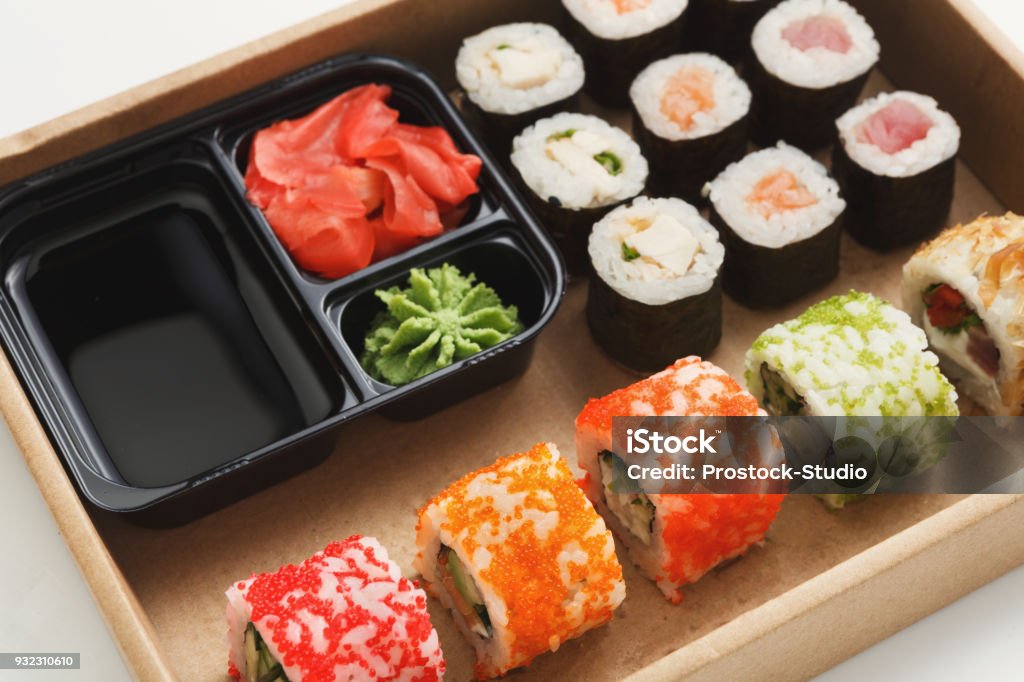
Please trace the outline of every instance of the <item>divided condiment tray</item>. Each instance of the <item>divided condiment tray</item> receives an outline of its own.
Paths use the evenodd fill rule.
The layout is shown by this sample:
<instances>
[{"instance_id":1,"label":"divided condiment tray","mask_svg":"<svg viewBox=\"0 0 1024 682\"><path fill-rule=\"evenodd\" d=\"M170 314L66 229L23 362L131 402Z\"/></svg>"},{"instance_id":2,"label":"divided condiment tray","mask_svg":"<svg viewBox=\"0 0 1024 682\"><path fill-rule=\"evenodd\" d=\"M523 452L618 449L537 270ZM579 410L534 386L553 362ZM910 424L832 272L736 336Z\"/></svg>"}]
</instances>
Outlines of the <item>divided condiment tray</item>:
<instances>
[{"instance_id":1,"label":"divided condiment tray","mask_svg":"<svg viewBox=\"0 0 1024 682\"><path fill-rule=\"evenodd\" d=\"M72 161L0 190L0 259L5 275L0 297L0 332L28 393L81 493L94 504L148 524L172 525L187 521L319 462L334 449L339 424L374 410L401 420L419 418L525 371L536 336L553 315L564 293L565 275L556 250L483 146L475 139L439 85L420 68L389 57L353 56L332 59L79 160ZM259 210L246 202L243 177L254 132L279 120L296 117L351 88L372 81L393 87L390 103L407 123L444 126L461 150L483 158L479 194L472 197L460 225L425 243L338 280L323 280L298 268ZM359 365L363 336L382 305L373 291L404 282L411 267L434 267L446 261L476 275L519 309L524 331L498 346L398 388L372 379Z\"/></svg>"}]
</instances>

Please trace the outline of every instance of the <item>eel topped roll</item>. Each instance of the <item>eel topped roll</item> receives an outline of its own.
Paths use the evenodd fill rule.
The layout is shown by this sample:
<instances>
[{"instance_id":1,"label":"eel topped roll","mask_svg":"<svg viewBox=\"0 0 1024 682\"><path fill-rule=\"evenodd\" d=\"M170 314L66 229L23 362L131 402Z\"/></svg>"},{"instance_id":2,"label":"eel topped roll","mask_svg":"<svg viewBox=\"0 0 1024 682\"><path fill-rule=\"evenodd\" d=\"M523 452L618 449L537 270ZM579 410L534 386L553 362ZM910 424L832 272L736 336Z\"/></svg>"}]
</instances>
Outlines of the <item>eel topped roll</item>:
<instances>
[{"instance_id":1,"label":"eel topped roll","mask_svg":"<svg viewBox=\"0 0 1024 682\"><path fill-rule=\"evenodd\" d=\"M650 190L658 195L680 197L692 202L699 199L702 187L730 163L743 157L747 147L747 125L751 99L750 90L732 67L712 54L692 53L672 56L653 63L642 71L630 88L634 119L633 130L651 168Z\"/></svg>"},{"instance_id":2,"label":"eel topped roll","mask_svg":"<svg viewBox=\"0 0 1024 682\"><path fill-rule=\"evenodd\" d=\"M824 147L835 140L835 120L855 104L881 51L872 29L855 9L841 0L786 0L766 14L755 27L752 38L753 57L745 74L753 90L752 137L759 145L766 146L783 140L809 152Z\"/></svg>"},{"instance_id":3,"label":"eel topped roll","mask_svg":"<svg viewBox=\"0 0 1024 682\"><path fill-rule=\"evenodd\" d=\"M515 138L511 160L524 186L524 193L531 206L559 247L571 275L580 276L588 273L587 242L593 225L612 209L643 192L648 179L649 167L639 147L626 132L594 116L571 113L564 113L538 121Z\"/></svg>"},{"instance_id":4,"label":"eel topped roll","mask_svg":"<svg viewBox=\"0 0 1024 682\"><path fill-rule=\"evenodd\" d=\"M1024 218L1009 213L999 217L983 217L969 224L950 228L919 249L903 268L903 302L912 319L923 327L931 347L938 355L943 370L956 381L963 392L993 415L1018 416L1024 414L1024 251Z\"/></svg>"},{"instance_id":5,"label":"eel topped roll","mask_svg":"<svg viewBox=\"0 0 1024 682\"><path fill-rule=\"evenodd\" d=\"M514 23L496 26L464 40L456 60L456 75L467 101L463 108L479 123L488 142L500 158L507 158L513 137L536 120L573 108L584 83L584 67L582 59L568 42L551 26L538 23Z\"/></svg>"},{"instance_id":6,"label":"eel topped roll","mask_svg":"<svg viewBox=\"0 0 1024 682\"><path fill-rule=\"evenodd\" d=\"M917 243L940 229L949 215L954 193L956 158L962 133L952 116L940 109L935 99L911 92L902 91L883 94L868 100L843 115L836 123L841 142L833 148L833 170L850 204L850 215L846 227L858 241L872 248L887 249Z\"/></svg>"},{"instance_id":7,"label":"eel topped roll","mask_svg":"<svg viewBox=\"0 0 1024 682\"><path fill-rule=\"evenodd\" d=\"M707 355L717 347L722 335L722 302L719 272L725 253L714 228L704 220L694 207L679 199L654 199L640 196L629 205L617 208L595 225L589 241L589 252L593 268L587 302L587 321L595 340L613 359L634 370L649 372L669 365L680 353Z\"/></svg>"},{"instance_id":8,"label":"eel topped roll","mask_svg":"<svg viewBox=\"0 0 1024 682\"><path fill-rule=\"evenodd\" d=\"M497 676L529 663L540 654L557 650L561 644L609 621L626 592L611 533L575 483L569 468L553 444L541 443L524 453L508 456L481 470L467 474L430 501L419 513L416 567L426 579L428 590L450 609L459 629L477 652L476 676L480 679Z\"/></svg>"},{"instance_id":9,"label":"eel topped roll","mask_svg":"<svg viewBox=\"0 0 1024 682\"><path fill-rule=\"evenodd\" d=\"M275 572L255 575L233 585L226 591L229 652L229 674L246 682L346 682L351 680L380 679L429 682L442 679L446 665L426 608L426 594L407 579L375 538L353 536L344 541L332 543L300 564L284 566Z\"/></svg>"},{"instance_id":10,"label":"eel topped roll","mask_svg":"<svg viewBox=\"0 0 1024 682\"><path fill-rule=\"evenodd\" d=\"M617 469L624 468L623 459L613 452L613 418L624 416L754 416L760 414L756 399L719 367L695 357L687 357L649 378L600 398L590 400L576 419L576 450L578 465L586 472L581 485L609 526L627 548L631 560L673 604L683 601L682 587L696 581L720 563L740 555L763 540L785 496L778 494L647 494L642 492L622 493L612 491Z\"/></svg>"},{"instance_id":11,"label":"eel topped roll","mask_svg":"<svg viewBox=\"0 0 1024 682\"><path fill-rule=\"evenodd\" d=\"M725 245L724 288L727 294L744 305L755 308L775 307L787 304L835 279L839 271L841 229L846 203L840 195L838 183L829 176L825 167L797 148L781 143L777 147L761 150L730 166L705 188L711 203L710 221L719 231Z\"/></svg>"},{"instance_id":12,"label":"eel topped roll","mask_svg":"<svg viewBox=\"0 0 1024 682\"><path fill-rule=\"evenodd\" d=\"M596 101L606 106L622 107L628 104L628 91L630 84L639 72L651 62L679 51L688 0L561 0L567 16L566 35L582 56L587 69L586 90Z\"/></svg>"}]
</instances>

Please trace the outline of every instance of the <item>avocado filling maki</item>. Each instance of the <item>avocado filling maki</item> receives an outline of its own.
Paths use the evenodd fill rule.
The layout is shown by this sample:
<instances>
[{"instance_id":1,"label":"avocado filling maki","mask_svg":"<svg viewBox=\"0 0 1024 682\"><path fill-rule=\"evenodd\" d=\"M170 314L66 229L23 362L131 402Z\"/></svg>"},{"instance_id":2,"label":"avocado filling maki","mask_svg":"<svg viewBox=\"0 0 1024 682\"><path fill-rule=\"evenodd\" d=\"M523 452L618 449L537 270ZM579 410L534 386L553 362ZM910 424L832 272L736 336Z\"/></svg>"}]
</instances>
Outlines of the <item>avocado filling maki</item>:
<instances>
[{"instance_id":1,"label":"avocado filling maki","mask_svg":"<svg viewBox=\"0 0 1024 682\"><path fill-rule=\"evenodd\" d=\"M289 682L281 664L274 657L252 622L247 625L244 635L244 652L246 664L246 679L255 682Z\"/></svg>"},{"instance_id":2,"label":"avocado filling maki","mask_svg":"<svg viewBox=\"0 0 1024 682\"><path fill-rule=\"evenodd\" d=\"M437 563L441 583L452 598L456 610L461 614L472 631L485 639L489 639L493 633L491 621L483 599L475 582L456 553L449 546L441 545Z\"/></svg>"},{"instance_id":3,"label":"avocado filling maki","mask_svg":"<svg viewBox=\"0 0 1024 682\"><path fill-rule=\"evenodd\" d=\"M775 416L806 416L810 414L805 400L783 377L780 373L763 363L760 368L760 374L764 387L764 394L763 401L766 411Z\"/></svg>"},{"instance_id":4,"label":"avocado filling maki","mask_svg":"<svg viewBox=\"0 0 1024 682\"><path fill-rule=\"evenodd\" d=\"M967 303L965 297L958 291L945 283L936 283L926 288L921 295L926 308L928 326L939 332L943 338L937 338L935 334L930 334L931 344L963 367L974 365L985 377L994 378L998 375L1000 366L1000 352L976 310Z\"/></svg>"},{"instance_id":5,"label":"avocado filling maki","mask_svg":"<svg viewBox=\"0 0 1024 682\"><path fill-rule=\"evenodd\" d=\"M610 451L601 451L599 459L605 500L608 508L619 520L625 528L645 545L649 545L653 535L655 516L655 507L645 493L641 492L622 493L617 491L627 479L626 467L622 459Z\"/></svg>"}]
</instances>

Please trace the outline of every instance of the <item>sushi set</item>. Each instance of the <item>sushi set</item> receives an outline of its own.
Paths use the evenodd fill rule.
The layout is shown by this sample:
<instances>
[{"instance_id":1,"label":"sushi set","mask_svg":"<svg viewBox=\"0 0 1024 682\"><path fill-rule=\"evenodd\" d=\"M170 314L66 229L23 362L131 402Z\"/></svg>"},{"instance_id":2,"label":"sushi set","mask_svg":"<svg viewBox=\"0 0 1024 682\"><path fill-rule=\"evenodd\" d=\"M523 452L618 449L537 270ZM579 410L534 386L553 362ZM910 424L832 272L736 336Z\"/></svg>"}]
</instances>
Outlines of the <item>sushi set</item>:
<instances>
[{"instance_id":1,"label":"sushi set","mask_svg":"<svg viewBox=\"0 0 1024 682\"><path fill-rule=\"evenodd\" d=\"M625 416L1022 415L1020 317L1024 254L1024 192L998 172L1024 160L979 130L1020 135L1011 112L954 97L953 85L1024 102L1024 57L1001 49L961 4L825 0L565 0L559 3L390 0L355 5L170 79L151 96L37 135L33 155L0 141L0 206L2 363L0 405L134 673L141 679L317 680L322 679L737 679L810 677L1024 561L1024 495L663 495L619 490L625 462L613 450L612 419ZM108 145L71 160L54 158L58 142L81 151L89 134ZM966 56L940 76L932 68L959 39ZM969 82L980 63L1000 77L993 84ZM179 117L153 113L171 99Z\"/></svg>"}]
</instances>

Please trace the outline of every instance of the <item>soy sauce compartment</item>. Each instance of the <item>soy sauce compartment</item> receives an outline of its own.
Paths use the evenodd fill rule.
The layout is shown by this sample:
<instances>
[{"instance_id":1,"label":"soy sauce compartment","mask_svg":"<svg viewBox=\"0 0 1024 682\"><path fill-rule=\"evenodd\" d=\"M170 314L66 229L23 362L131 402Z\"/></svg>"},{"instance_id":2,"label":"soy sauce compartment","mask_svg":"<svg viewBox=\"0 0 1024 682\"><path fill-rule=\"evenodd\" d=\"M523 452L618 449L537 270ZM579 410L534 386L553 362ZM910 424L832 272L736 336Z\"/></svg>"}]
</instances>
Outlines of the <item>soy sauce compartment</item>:
<instances>
[{"instance_id":1,"label":"soy sauce compartment","mask_svg":"<svg viewBox=\"0 0 1024 682\"><path fill-rule=\"evenodd\" d=\"M20 336L5 324L5 337L18 339L27 356L19 363L25 378L36 377L36 403L53 407L46 416L84 493L99 506L116 511L143 507L202 479L209 479L269 452L290 452L292 468L327 455L333 443L318 443L316 453L304 448L315 426L356 401L231 199L219 176L203 159L171 154L154 167L132 161L130 173L113 173L106 183L93 178L88 192L54 195L43 185L11 211L0 215L0 252L5 272L5 292L22 327ZM234 485L225 490L205 485L206 500L190 500L198 510L217 492L229 499L246 487Z\"/></svg>"},{"instance_id":2,"label":"soy sauce compartment","mask_svg":"<svg viewBox=\"0 0 1024 682\"><path fill-rule=\"evenodd\" d=\"M388 104L399 111L401 122L424 126L441 126L447 130L460 150L466 153L479 153L479 148L471 139L464 124L444 92L425 75L396 60L383 57L351 57L338 59L287 79L280 86L254 95L217 130L216 139L233 174L244 192L243 178L248 164L252 141L257 132L279 121L301 117L333 98L353 88L370 83L386 84L393 88ZM453 234L495 214L501 206L489 171L485 169L478 182L481 192L468 198L464 213L456 226L410 250L379 262L385 263L404 258L414 258L435 241L451 239ZM285 254L289 270L304 282L316 286L332 286L360 276L363 270L337 280L326 280L296 265L281 247L279 254ZM259 222L274 241L277 237L259 209L251 207Z\"/></svg>"},{"instance_id":3,"label":"soy sauce compartment","mask_svg":"<svg viewBox=\"0 0 1024 682\"><path fill-rule=\"evenodd\" d=\"M364 348L364 339L376 315L384 310L384 305L373 292L394 286L405 287L408 283L409 267L394 267L365 283L360 283L358 290L340 292L328 304L328 316L337 331L342 350L361 375L364 388L389 401L381 410L382 415L401 420L412 420L422 418L524 372L532 356L534 338L546 321L559 294L552 290L537 265L536 256L509 222L492 225L486 237L469 239L451 249L440 248L413 266L426 269L447 263L456 266L464 275L475 274L477 279L495 290L505 305L516 305L524 330L517 335L498 345L402 386L392 386L371 377L358 363Z\"/></svg>"}]
</instances>

